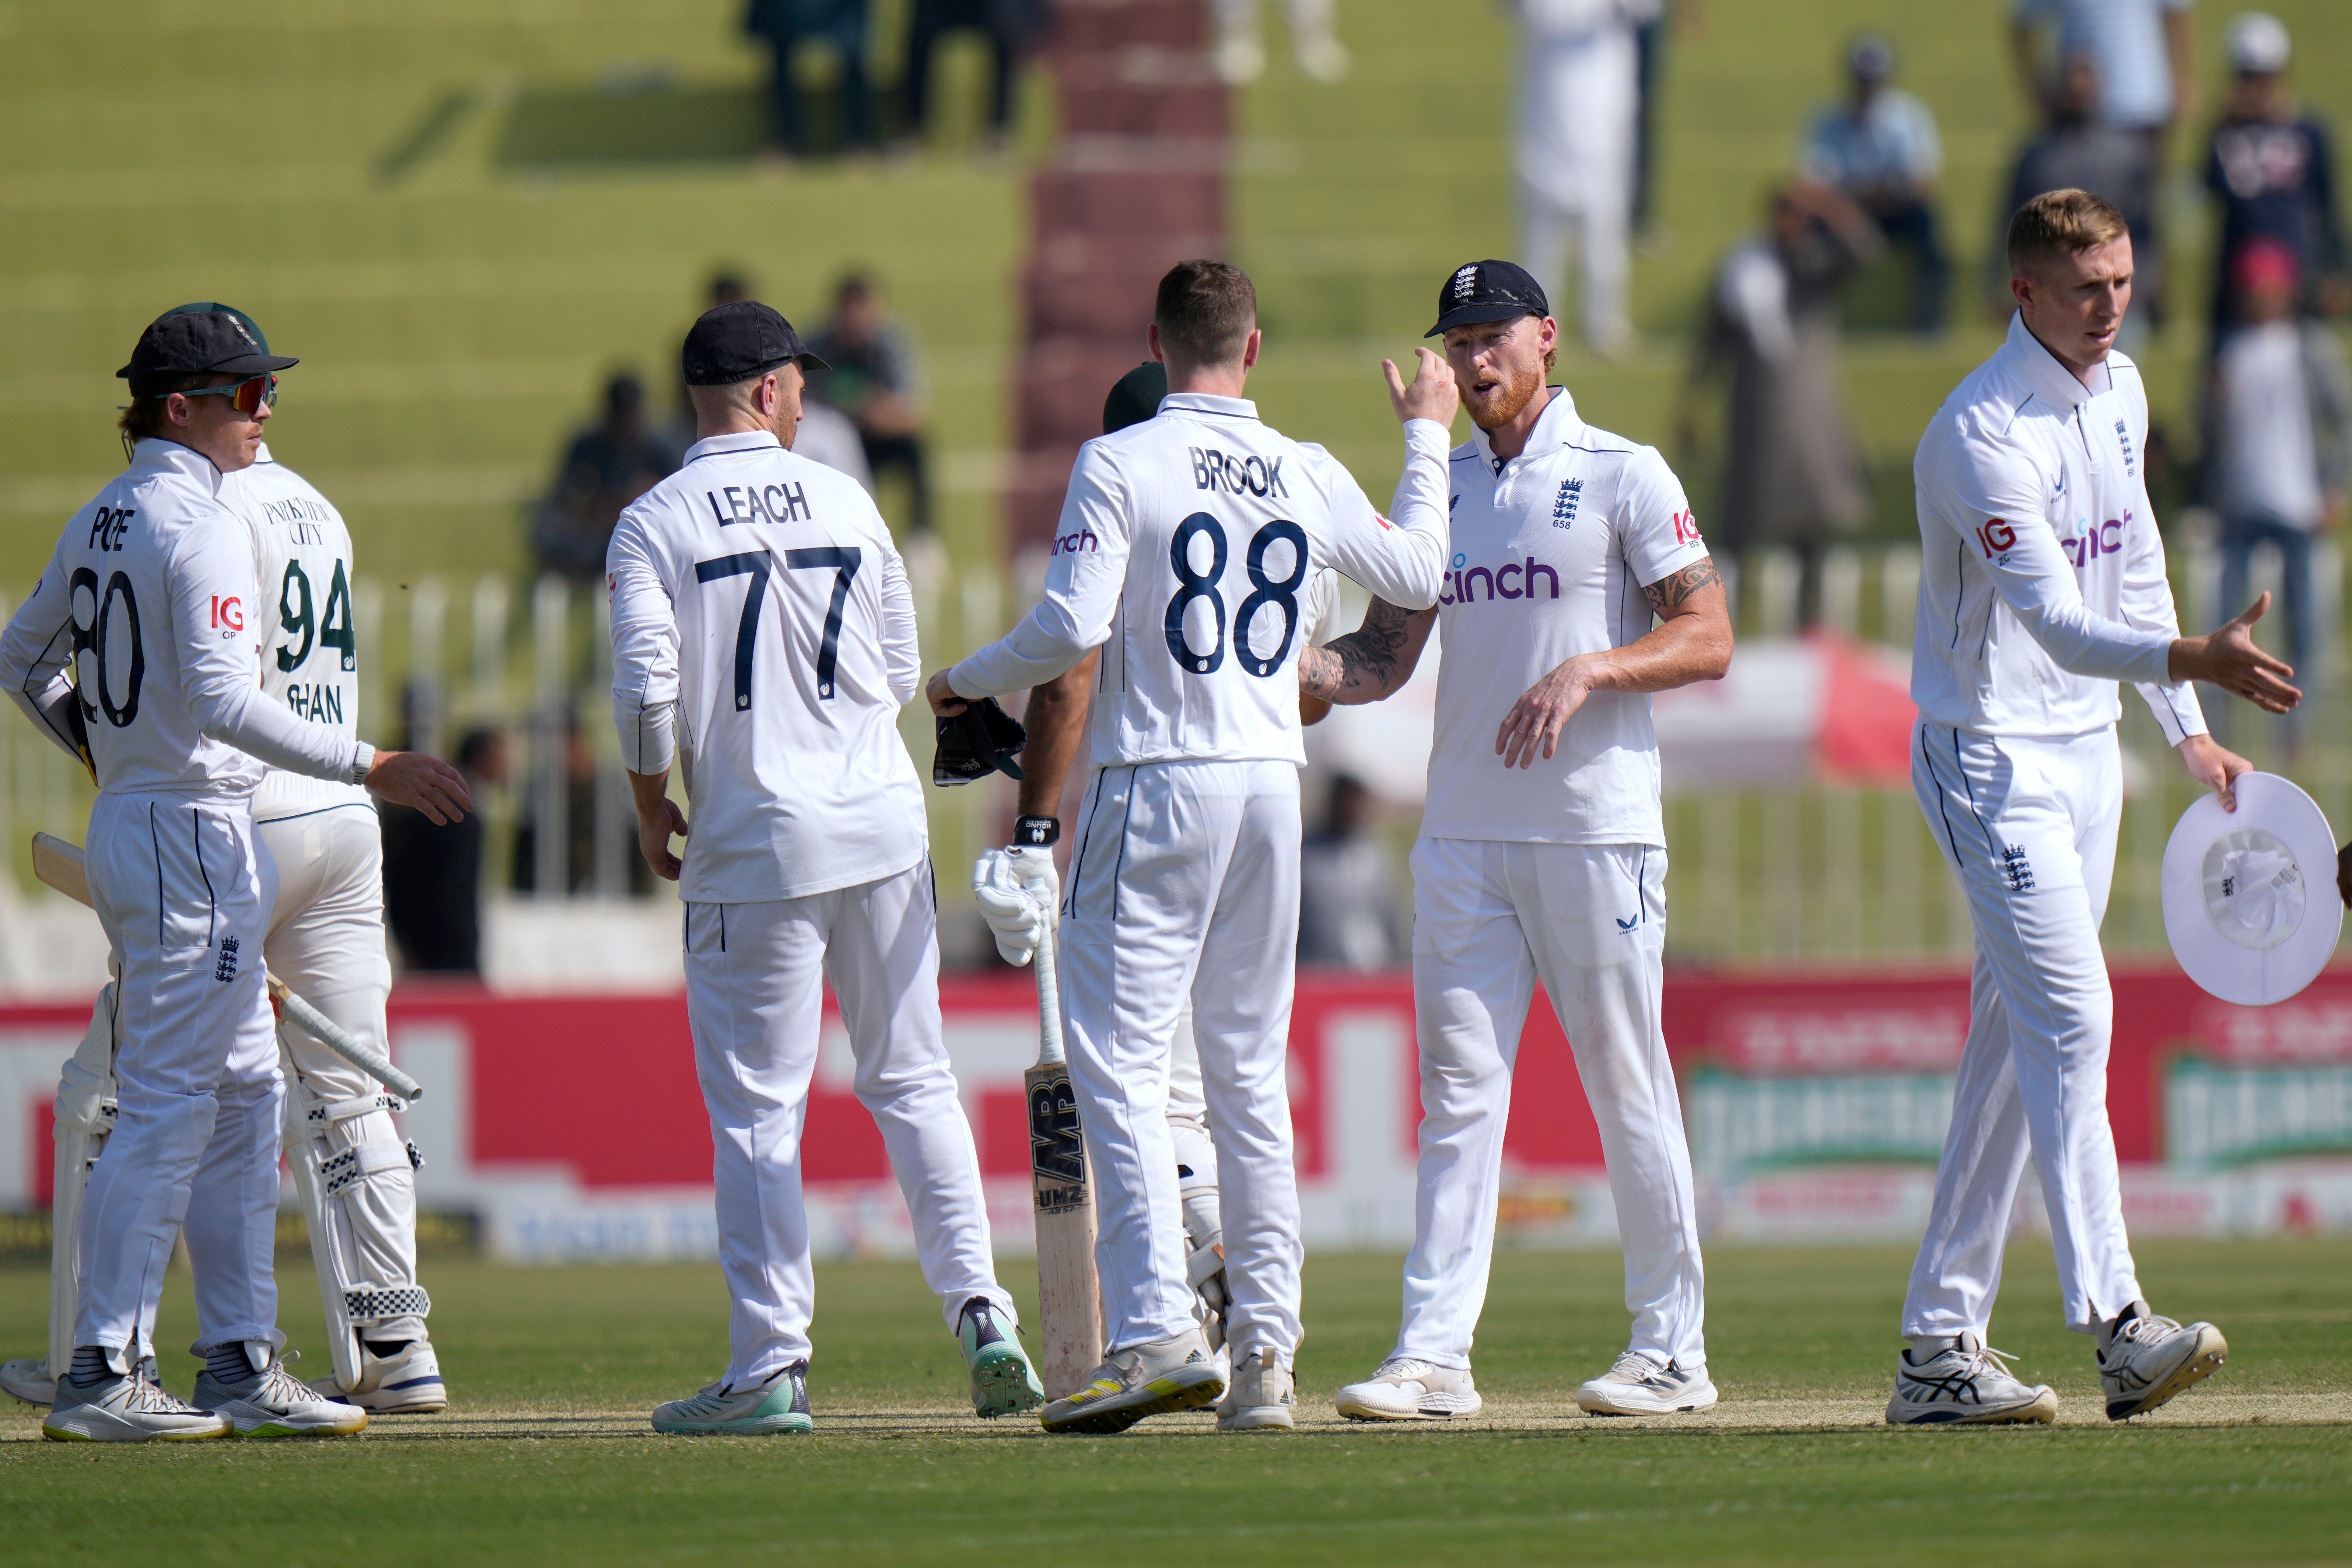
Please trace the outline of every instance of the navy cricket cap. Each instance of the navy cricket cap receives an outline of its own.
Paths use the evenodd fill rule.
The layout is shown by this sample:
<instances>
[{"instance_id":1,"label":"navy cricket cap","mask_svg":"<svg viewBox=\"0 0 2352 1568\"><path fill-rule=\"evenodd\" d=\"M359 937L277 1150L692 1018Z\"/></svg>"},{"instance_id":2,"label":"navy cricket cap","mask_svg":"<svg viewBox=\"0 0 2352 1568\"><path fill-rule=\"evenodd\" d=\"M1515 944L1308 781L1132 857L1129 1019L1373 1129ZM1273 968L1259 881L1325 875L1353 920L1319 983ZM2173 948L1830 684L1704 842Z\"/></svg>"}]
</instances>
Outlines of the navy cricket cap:
<instances>
[{"instance_id":1,"label":"navy cricket cap","mask_svg":"<svg viewBox=\"0 0 2352 1568\"><path fill-rule=\"evenodd\" d=\"M1507 321L1525 315L1549 317L1549 302L1540 283L1524 268L1505 260L1486 259L1459 268L1441 289L1438 321L1423 336L1434 337L1455 326Z\"/></svg>"},{"instance_id":2,"label":"navy cricket cap","mask_svg":"<svg viewBox=\"0 0 2352 1568\"><path fill-rule=\"evenodd\" d=\"M743 300L716 306L699 317L686 337L682 352L683 380L689 386L728 385L766 374L797 359L805 370L829 368L825 362L807 350L788 321L771 307L754 300Z\"/></svg>"},{"instance_id":3,"label":"navy cricket cap","mask_svg":"<svg viewBox=\"0 0 2352 1568\"><path fill-rule=\"evenodd\" d=\"M1107 397L1103 411L1103 434L1108 435L1155 417L1161 399L1168 395L1168 381L1165 364L1157 361L1141 363L1115 384Z\"/></svg>"},{"instance_id":4,"label":"navy cricket cap","mask_svg":"<svg viewBox=\"0 0 2352 1568\"><path fill-rule=\"evenodd\" d=\"M153 321L141 335L129 363L115 374L135 384L180 376L214 374L247 375L272 373L296 365L298 359L271 354L258 326L242 312L218 303L204 302L177 307Z\"/></svg>"}]
</instances>

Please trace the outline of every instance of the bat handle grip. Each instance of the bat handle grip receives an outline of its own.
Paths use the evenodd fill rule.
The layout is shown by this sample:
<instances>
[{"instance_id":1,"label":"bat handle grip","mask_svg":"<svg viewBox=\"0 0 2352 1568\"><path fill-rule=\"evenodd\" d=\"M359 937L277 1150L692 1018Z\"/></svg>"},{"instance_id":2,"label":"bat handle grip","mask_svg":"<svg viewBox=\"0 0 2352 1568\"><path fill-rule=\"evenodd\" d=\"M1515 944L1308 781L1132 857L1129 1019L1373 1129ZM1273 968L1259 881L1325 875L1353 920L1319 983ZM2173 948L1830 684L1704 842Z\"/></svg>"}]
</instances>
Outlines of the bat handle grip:
<instances>
[{"instance_id":1,"label":"bat handle grip","mask_svg":"<svg viewBox=\"0 0 2352 1568\"><path fill-rule=\"evenodd\" d=\"M1056 934L1050 921L1036 949L1033 963L1038 992L1040 1017L1040 1063L1057 1066L1066 1060L1057 978Z\"/></svg>"}]
</instances>

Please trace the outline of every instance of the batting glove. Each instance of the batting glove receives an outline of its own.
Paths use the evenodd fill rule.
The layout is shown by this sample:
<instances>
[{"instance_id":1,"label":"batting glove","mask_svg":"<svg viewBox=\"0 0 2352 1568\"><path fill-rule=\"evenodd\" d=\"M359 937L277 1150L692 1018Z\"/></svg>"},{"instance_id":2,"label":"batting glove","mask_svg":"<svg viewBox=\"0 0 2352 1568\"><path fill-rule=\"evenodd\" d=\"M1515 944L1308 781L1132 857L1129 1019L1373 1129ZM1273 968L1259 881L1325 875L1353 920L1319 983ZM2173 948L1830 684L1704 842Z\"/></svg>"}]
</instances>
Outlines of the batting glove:
<instances>
[{"instance_id":1,"label":"batting glove","mask_svg":"<svg viewBox=\"0 0 2352 1568\"><path fill-rule=\"evenodd\" d=\"M1000 955L1009 963L1018 967L1029 964L1045 932L1045 911L1023 882L1014 857L1023 855L1022 850L987 850L975 864L972 879L973 895L989 926ZM1053 875L1047 859L1047 875Z\"/></svg>"}]
</instances>

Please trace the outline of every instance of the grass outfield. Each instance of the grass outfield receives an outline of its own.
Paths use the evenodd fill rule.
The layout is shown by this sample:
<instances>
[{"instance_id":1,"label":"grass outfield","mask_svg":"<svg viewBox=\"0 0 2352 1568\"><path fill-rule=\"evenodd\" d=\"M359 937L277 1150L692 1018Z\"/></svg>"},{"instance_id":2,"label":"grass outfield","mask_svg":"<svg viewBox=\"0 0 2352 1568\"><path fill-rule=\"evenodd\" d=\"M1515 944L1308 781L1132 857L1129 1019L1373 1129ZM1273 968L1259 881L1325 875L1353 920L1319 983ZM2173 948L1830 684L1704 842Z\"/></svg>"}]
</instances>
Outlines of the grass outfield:
<instances>
[{"instance_id":1,"label":"grass outfield","mask_svg":"<svg viewBox=\"0 0 2352 1568\"><path fill-rule=\"evenodd\" d=\"M2047 1247L2019 1246L1997 1340L2065 1401L2055 1428L1921 1432L1880 1427L1906 1252L1903 1248L1717 1249L1710 1257L1712 1366L1727 1397L1715 1415L1648 1423L1578 1417L1571 1391L1622 1342L1615 1259L1601 1252L1499 1256L1478 1358L1487 1417L1469 1428L1372 1429L1328 1418L1330 1392L1376 1362L1394 1331L1395 1259L1319 1256L1310 1264L1299 1434L1219 1438L1202 1416L1159 1417L1121 1438L1049 1440L1026 1423L959 1419L960 1363L910 1266L859 1263L821 1269L813 1438L694 1440L650 1436L645 1410L709 1378L723 1359L724 1302L715 1268L509 1268L444 1262L430 1272L446 1366L461 1402L447 1417L384 1419L357 1441L106 1450L36 1443L30 1410L0 1415L0 1535L12 1565L107 1560L142 1541L186 1562L599 1563L761 1559L951 1563L1013 1552L1032 1562L1265 1560L1363 1563L1583 1559L1665 1563L1847 1563L1933 1556L2011 1563L2352 1562L2352 1242L2156 1244L2140 1249L2144 1278L2158 1302L2215 1319L2233 1345L2225 1372L2144 1422L2116 1429L2101 1420L2087 1342L2059 1330ZM47 1297L41 1273L0 1272L6 1352L33 1351ZM290 1258L283 1270L295 1340L320 1361L307 1268ZM184 1279L171 1289L162 1340L175 1348L192 1334ZM194 1363L174 1348L165 1381L184 1390Z\"/></svg>"}]
</instances>

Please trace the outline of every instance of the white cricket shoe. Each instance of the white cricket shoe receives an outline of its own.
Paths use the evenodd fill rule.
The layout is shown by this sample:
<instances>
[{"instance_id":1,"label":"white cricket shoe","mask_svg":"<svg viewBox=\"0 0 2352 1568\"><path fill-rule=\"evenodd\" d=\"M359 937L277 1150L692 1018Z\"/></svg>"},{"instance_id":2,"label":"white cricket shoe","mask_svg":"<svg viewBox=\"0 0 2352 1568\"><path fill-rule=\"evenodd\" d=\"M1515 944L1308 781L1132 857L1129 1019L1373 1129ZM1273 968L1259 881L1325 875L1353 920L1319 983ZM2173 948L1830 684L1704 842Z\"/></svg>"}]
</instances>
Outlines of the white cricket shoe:
<instances>
[{"instance_id":1,"label":"white cricket shoe","mask_svg":"<svg viewBox=\"0 0 2352 1568\"><path fill-rule=\"evenodd\" d=\"M1443 1368L1418 1358L1392 1357L1381 1363L1371 1379L1345 1386L1336 1394L1335 1406L1340 1415L1359 1421L1440 1419L1475 1415L1484 1406L1469 1369Z\"/></svg>"},{"instance_id":2,"label":"white cricket shoe","mask_svg":"<svg viewBox=\"0 0 2352 1568\"><path fill-rule=\"evenodd\" d=\"M2227 1342L2215 1326L2202 1321L2186 1325L2153 1313L2144 1302L2137 1302L2115 1323L2108 1343L2098 1350L2097 1359L2109 1420L2121 1421L2157 1408L2219 1369L2227 1357Z\"/></svg>"},{"instance_id":3,"label":"white cricket shoe","mask_svg":"<svg viewBox=\"0 0 2352 1568\"><path fill-rule=\"evenodd\" d=\"M1276 1355L1262 1351L1251 1351L1235 1369L1223 1398L1217 1404L1217 1426L1222 1432L1294 1428L1295 1373Z\"/></svg>"},{"instance_id":4,"label":"white cricket shoe","mask_svg":"<svg viewBox=\"0 0 2352 1568\"><path fill-rule=\"evenodd\" d=\"M1716 1405L1719 1395L1703 1368L1682 1369L1671 1361L1663 1365L1643 1353L1629 1350L1621 1354L1609 1373L1580 1384L1576 1396L1579 1407L1588 1414L1607 1416L1631 1416L1704 1412Z\"/></svg>"},{"instance_id":5,"label":"white cricket shoe","mask_svg":"<svg viewBox=\"0 0 2352 1568\"><path fill-rule=\"evenodd\" d=\"M790 1363L768 1382L737 1391L722 1382L708 1385L692 1396L662 1404L652 1413L651 1423L656 1431L677 1436L806 1434L814 1429L805 1384L808 1363L803 1360Z\"/></svg>"},{"instance_id":6,"label":"white cricket shoe","mask_svg":"<svg viewBox=\"0 0 2352 1568\"><path fill-rule=\"evenodd\" d=\"M46 1356L11 1360L0 1364L0 1390L26 1404L37 1406L46 1406L54 1404L57 1381L49 1375Z\"/></svg>"},{"instance_id":7,"label":"white cricket shoe","mask_svg":"<svg viewBox=\"0 0 2352 1568\"><path fill-rule=\"evenodd\" d=\"M2049 1424L2054 1420L2059 1404L2053 1391L2046 1385L2026 1385L2009 1373L2007 1354L1990 1349L1975 1333L1964 1333L1948 1340L1938 1352L1920 1363L1907 1347L1898 1357L1898 1371L1886 1415L1888 1425Z\"/></svg>"},{"instance_id":8,"label":"white cricket shoe","mask_svg":"<svg viewBox=\"0 0 2352 1568\"><path fill-rule=\"evenodd\" d=\"M242 1379L217 1379L208 1366L198 1373L194 1394L196 1404L226 1419L238 1436L258 1438L351 1436L368 1425L368 1412L355 1405L322 1396L287 1370L299 1352L274 1353L265 1342L249 1342L246 1347L248 1362L257 1354L268 1357L263 1365Z\"/></svg>"},{"instance_id":9,"label":"white cricket shoe","mask_svg":"<svg viewBox=\"0 0 2352 1568\"><path fill-rule=\"evenodd\" d=\"M221 1415L176 1399L148 1378L143 1362L125 1375L110 1377L95 1384L79 1386L69 1378L58 1382L55 1404L42 1424L42 1436L49 1440L112 1442L179 1441L227 1437L232 1432L231 1423Z\"/></svg>"},{"instance_id":10,"label":"white cricket shoe","mask_svg":"<svg viewBox=\"0 0 2352 1568\"><path fill-rule=\"evenodd\" d=\"M373 1414L430 1414L445 1410L449 1401L430 1341L422 1338L407 1342L391 1355L380 1355L361 1342L361 1380L356 1387L345 1391L333 1374L310 1381L309 1386L320 1397L351 1405Z\"/></svg>"},{"instance_id":11,"label":"white cricket shoe","mask_svg":"<svg viewBox=\"0 0 2352 1568\"><path fill-rule=\"evenodd\" d=\"M1095 1371L1087 1384L1071 1394L1048 1402L1039 1415L1044 1428L1052 1433L1108 1435L1122 1431L1149 1415L1195 1408L1217 1401L1227 1385L1202 1333L1195 1328L1160 1341L1150 1342L1111 1353Z\"/></svg>"}]
</instances>

